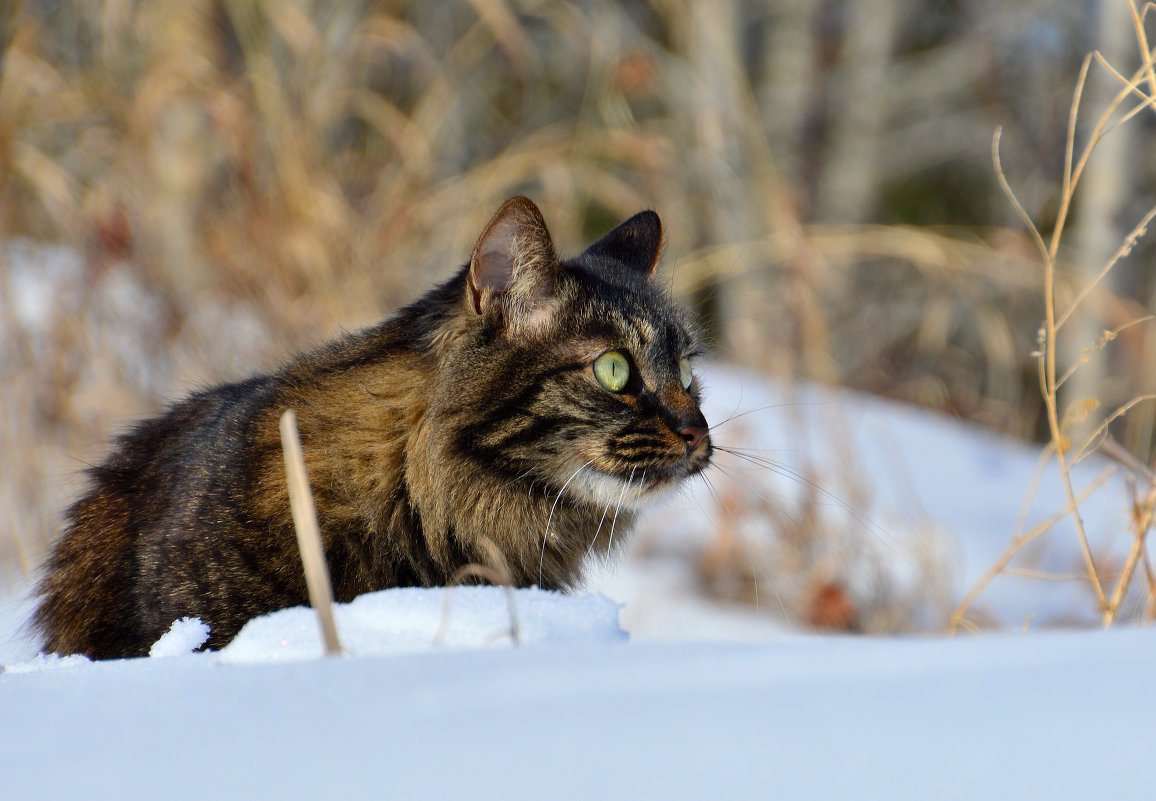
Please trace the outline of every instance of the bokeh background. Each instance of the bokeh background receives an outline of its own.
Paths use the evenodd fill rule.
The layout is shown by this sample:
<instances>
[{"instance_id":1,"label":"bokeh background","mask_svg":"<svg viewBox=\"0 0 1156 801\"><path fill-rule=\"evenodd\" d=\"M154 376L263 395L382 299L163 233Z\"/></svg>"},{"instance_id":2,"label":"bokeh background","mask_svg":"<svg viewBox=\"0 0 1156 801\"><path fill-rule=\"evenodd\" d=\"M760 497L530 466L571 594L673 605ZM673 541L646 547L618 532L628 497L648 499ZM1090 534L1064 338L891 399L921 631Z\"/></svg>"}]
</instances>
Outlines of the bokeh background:
<instances>
[{"instance_id":1,"label":"bokeh background","mask_svg":"<svg viewBox=\"0 0 1156 801\"><path fill-rule=\"evenodd\" d=\"M1046 233L1058 211L1072 91L1085 53L1097 48L1127 75L1139 65L1128 0L712 0L464 0L460 2L345 0L9 0L0 5L0 574L33 570L58 529L60 512L118 429L194 388L270 368L293 350L380 318L462 265L484 222L506 196L527 193L541 206L561 251L571 253L641 207L659 210L667 230L666 276L705 319L720 358L782 377L841 385L931 408L1025 440L1047 440L1035 356L1043 310L1040 256L997 182L991 154L993 131L1002 125L1001 161L1020 199ZM1150 112L1111 132L1088 169L1058 259L1058 297L1063 308L1155 202ZM1156 389L1156 327L1138 324L1123 331L1065 388L1064 405L1095 397L1106 410ZM1069 365L1104 332L1144 315L1156 291L1151 248L1142 241L1083 308L1062 358ZM1153 407L1141 403L1112 430L1144 464L1153 454ZM1081 137L1120 87L1105 70L1093 68L1085 88Z\"/></svg>"}]
</instances>

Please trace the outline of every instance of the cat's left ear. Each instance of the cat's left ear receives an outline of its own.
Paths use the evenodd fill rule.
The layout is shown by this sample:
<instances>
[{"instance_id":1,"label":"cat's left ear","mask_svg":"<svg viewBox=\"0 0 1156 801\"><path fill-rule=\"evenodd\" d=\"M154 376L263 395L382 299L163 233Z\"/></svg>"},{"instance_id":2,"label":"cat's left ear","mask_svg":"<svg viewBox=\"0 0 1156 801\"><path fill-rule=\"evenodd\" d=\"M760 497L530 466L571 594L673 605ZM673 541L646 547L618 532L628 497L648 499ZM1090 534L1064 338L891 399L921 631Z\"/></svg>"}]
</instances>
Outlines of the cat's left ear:
<instances>
[{"instance_id":1,"label":"cat's left ear","mask_svg":"<svg viewBox=\"0 0 1156 801\"><path fill-rule=\"evenodd\" d=\"M475 314L484 314L492 310L500 312L512 328L525 330L543 327L551 315L555 282L559 261L544 220L537 206L527 198L519 196L509 199L499 209L483 231L474 248L467 277L469 305Z\"/></svg>"},{"instance_id":2,"label":"cat's left ear","mask_svg":"<svg viewBox=\"0 0 1156 801\"><path fill-rule=\"evenodd\" d=\"M664 239L663 227L660 218L654 211L646 210L635 215L617 227L593 244L585 251L585 255L597 257L617 262L641 273L649 279L655 272L661 255Z\"/></svg>"}]
</instances>

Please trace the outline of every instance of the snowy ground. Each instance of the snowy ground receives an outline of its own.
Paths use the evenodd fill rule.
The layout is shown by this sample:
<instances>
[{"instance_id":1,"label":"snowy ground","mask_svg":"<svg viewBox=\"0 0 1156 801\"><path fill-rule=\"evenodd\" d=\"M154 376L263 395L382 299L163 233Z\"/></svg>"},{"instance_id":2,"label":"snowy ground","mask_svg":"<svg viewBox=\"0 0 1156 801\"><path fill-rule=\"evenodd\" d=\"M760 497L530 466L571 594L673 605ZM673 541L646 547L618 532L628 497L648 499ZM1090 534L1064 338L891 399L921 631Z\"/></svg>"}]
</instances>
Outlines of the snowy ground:
<instances>
[{"instance_id":1,"label":"snowy ground","mask_svg":"<svg viewBox=\"0 0 1156 801\"><path fill-rule=\"evenodd\" d=\"M1151 630L1041 632L1036 629L1093 622L1093 605L1084 583L1004 576L981 596L976 619L1002 635L944 638L816 636L801 626L811 578L835 581L868 629L940 627L946 611L992 562L1016 530L1038 455L1031 450L912 409L844 393L780 389L738 370L707 368L712 422L750 411L716 428L717 442L743 446L821 484L818 493L798 478L720 455L721 471L647 516L624 563L596 570L586 594L569 597L519 590L514 618L500 588L458 588L447 600L440 591L393 591L362 598L337 612L348 656L324 659L311 612L290 609L253 622L231 646L218 654L192 654L204 633L193 621L178 625L147 659L105 663L35 656L35 644L13 635L28 604L14 596L0 613L0 793L5 798L239 797L548 798L1018 798L1156 798L1150 759L1156 638ZM753 565L759 606L722 602L703 592L702 557L718 536L722 514ZM1121 482L1115 477L1082 507L1097 553L1108 558L1126 544L1128 502ZM810 517L828 546L787 570L782 560L796 557L765 517L771 506L788 509L779 524ZM1071 528L1063 522L1024 557L1033 570L1071 574L1080 565ZM1024 525L1028 528L1064 506L1056 475L1046 473ZM1104 468L1088 463L1076 475L1082 487Z\"/></svg>"},{"instance_id":2,"label":"snowy ground","mask_svg":"<svg viewBox=\"0 0 1156 801\"><path fill-rule=\"evenodd\" d=\"M1156 641L1147 630L1101 634L1045 634L939 642L839 638L771 644L564 644L526 648L332 659L259 666L222 666L206 655L0 676L0 766L5 798L287 798L778 799L1151 799L1156 780L1151 769L1152 665L1156 663Z\"/></svg>"}]
</instances>

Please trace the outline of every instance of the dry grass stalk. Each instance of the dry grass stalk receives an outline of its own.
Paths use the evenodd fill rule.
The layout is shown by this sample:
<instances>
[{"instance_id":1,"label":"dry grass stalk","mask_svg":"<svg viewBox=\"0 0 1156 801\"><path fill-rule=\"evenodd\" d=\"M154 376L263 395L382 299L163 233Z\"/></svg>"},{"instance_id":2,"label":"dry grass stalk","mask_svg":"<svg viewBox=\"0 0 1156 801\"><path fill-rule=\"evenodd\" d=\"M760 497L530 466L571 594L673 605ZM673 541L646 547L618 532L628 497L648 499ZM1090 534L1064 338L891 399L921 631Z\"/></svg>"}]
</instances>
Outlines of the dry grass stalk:
<instances>
[{"instance_id":1,"label":"dry grass stalk","mask_svg":"<svg viewBox=\"0 0 1156 801\"><path fill-rule=\"evenodd\" d=\"M340 655L342 650L333 613L333 600L330 579L325 560L321 536L303 455L294 410L285 410L280 419L280 432L286 470L290 503L306 580L310 601L317 614L326 654L330 656Z\"/></svg>"},{"instance_id":2,"label":"dry grass stalk","mask_svg":"<svg viewBox=\"0 0 1156 801\"><path fill-rule=\"evenodd\" d=\"M1156 511L1156 472L1136 460L1134 456L1112 439L1108 437L1100 446L1100 451L1105 455L1119 462L1129 471L1133 481L1133 499L1131 520L1133 532L1132 544L1109 602L1105 624L1111 624L1118 616L1135 573L1141 562L1147 564L1147 539ZM1152 609L1153 600L1151 574L1149 573L1148 589L1149 595L1148 609ZM1142 491L1136 488L1140 481L1147 485Z\"/></svg>"},{"instance_id":3,"label":"dry grass stalk","mask_svg":"<svg viewBox=\"0 0 1156 801\"><path fill-rule=\"evenodd\" d=\"M443 643L448 633L451 622L452 598L453 590L467 579L472 578L479 579L493 585L502 587L506 598L509 621L509 628L500 634L507 634L515 646L521 645L522 641L513 576L505 556L492 540L484 537L482 544L487 552L489 564L468 564L458 569L443 590L443 610L439 627L434 639L435 644Z\"/></svg>"},{"instance_id":4,"label":"dry grass stalk","mask_svg":"<svg viewBox=\"0 0 1156 801\"><path fill-rule=\"evenodd\" d=\"M1116 409L1074 451L1067 432L1099 404L1096 399L1076 400L1061 419L1059 408L1059 388L1123 329L1153 319L1150 315L1105 332L1100 341L1088 347L1079 361L1057 377L1057 338L1060 330L1122 258L1130 253L1156 216L1156 207L1147 212L1096 276L1083 286L1063 314L1057 315L1056 279L1058 254L1064 230L1080 180L1099 142L1113 128L1131 119L1142 110L1154 107L1156 72L1142 23L1151 3L1140 13L1130 0L1143 65L1127 80L1099 54L1088 54L1082 64L1070 108L1060 202L1055 225L1047 242L1009 184L1000 160L1000 129L996 130L991 151L998 182L1035 241L1044 266L1043 300L1045 316L1037 358L1040 385L1051 441L1045 453L1055 456L1067 502L1063 515L1071 515L1085 567L1085 577L1094 593L1103 624L1109 627L1116 619L1141 558L1145 556L1145 540L1151 520L1151 492L1134 501L1134 543L1110 593L1105 590L1078 507L1089 491L1078 497L1072 484L1071 467L1101 445L1110 423L1141 402L1156 399L1153 395L1138 396ZM1102 63L1110 75L1123 84L1096 123L1077 161L1075 140L1081 100L1092 61ZM1027 534L1017 535L1002 555L966 595L953 614L948 628L953 632L965 622L966 612L994 577L1009 570L1010 563L1025 544L1046 532L1059 518L1055 515ZM1117 119L1117 111L1129 96L1138 96L1141 102ZM1154 94L1143 93L1138 86L1147 80ZM1149 581L1150 594L1155 583Z\"/></svg>"},{"instance_id":5,"label":"dry grass stalk","mask_svg":"<svg viewBox=\"0 0 1156 801\"><path fill-rule=\"evenodd\" d=\"M506 0L472 0L426 13L422 4L327 4L311 0L161 4L63 1L56 22L79 31L75 59L61 56L73 43L46 18L13 20L0 97L0 172L12 178L0 198L0 234L66 242L85 255L86 292L124 267L165 310L153 328L119 328L116 336L155 343L147 364L115 362L117 337L96 338L67 312L48 338L52 367L36 351L0 379L32 397L15 433L0 432L0 445L17 456L20 511L0 520L0 536L28 570L38 561L69 491L50 492L65 454L92 459L113 430L191 385L231 378L323 338L337 324L355 326L414 296L437 270L452 270L495 205L513 192L533 192L555 211L561 248L573 247L595 229L646 206L657 206L672 233L669 263L679 290L753 299L721 324L742 327L767 352L758 367L843 383L959 413L1025 436L1034 429L1037 401L1021 387L1022 352L1031 346L1023 321L1037 319L1035 273L1026 236L997 227L979 230L881 225L823 225L807 215L806 185L788 185L779 168L796 154L770 148L764 120L779 110L759 107L740 57L750 35L716 17L706 19L722 45L706 53L685 2L644 3L656 24L642 24L627 4L511 3ZM229 319L240 305L262 324L258 354L223 366L213 342L228 326L193 328L188 322L211 307ZM954 346L981 367L923 379L919 356L948 352L960 330L976 332L975 342ZM1082 300L1063 282L1064 264L1054 260L1056 301L1069 311ZM729 237L723 195L752 220L750 229ZM101 393L83 390L74 361L88 372L105 368ZM0 340L14 350L40 344L36 334L1 331ZM175 352L190 354L179 369L156 369ZM810 104L823 95L814 84L798 87ZM711 151L702 131L711 125L721 146ZM1135 83L1127 96L1144 101L1152 92ZM937 69L922 79L939 88L945 71ZM162 377L134 384L131 375L151 372ZM954 159L951 144L923 136ZM862 375L862 365L883 365L876 374ZM91 8L102 22L86 28ZM736 569L754 572L748 556ZM716 214L719 231L703 228Z\"/></svg>"},{"instance_id":6,"label":"dry grass stalk","mask_svg":"<svg viewBox=\"0 0 1156 801\"><path fill-rule=\"evenodd\" d=\"M935 531L916 511L904 524L904 536L884 530L858 510L871 508L871 493L849 447L851 439L838 414L823 417L826 430L839 432L837 468L779 466L780 476L799 484L799 493L778 494L766 481L763 459L736 452L714 464L723 477L707 484L714 501L710 514L714 537L696 556L698 587L703 594L726 602L741 602L783 617L788 623L821 629L876 634L941 628L949 608L944 577L946 560ZM754 465L760 466L752 481L738 474ZM839 493L833 491L836 475L841 479Z\"/></svg>"},{"instance_id":7,"label":"dry grass stalk","mask_svg":"<svg viewBox=\"0 0 1156 801\"><path fill-rule=\"evenodd\" d=\"M1073 504L1054 513L1040 522L1030 530L1016 535L1006 549L984 574L970 589L953 612L949 620L948 633L955 634L959 627L972 628L967 616L970 609L989 584L998 576L1006 572L1010 564L1025 546L1051 530L1054 525L1072 512ZM1104 471L1086 486L1076 497L1076 506L1100 489L1113 474L1113 470L1109 469ZM1081 578L1086 578L1086 574L1081 574Z\"/></svg>"}]
</instances>

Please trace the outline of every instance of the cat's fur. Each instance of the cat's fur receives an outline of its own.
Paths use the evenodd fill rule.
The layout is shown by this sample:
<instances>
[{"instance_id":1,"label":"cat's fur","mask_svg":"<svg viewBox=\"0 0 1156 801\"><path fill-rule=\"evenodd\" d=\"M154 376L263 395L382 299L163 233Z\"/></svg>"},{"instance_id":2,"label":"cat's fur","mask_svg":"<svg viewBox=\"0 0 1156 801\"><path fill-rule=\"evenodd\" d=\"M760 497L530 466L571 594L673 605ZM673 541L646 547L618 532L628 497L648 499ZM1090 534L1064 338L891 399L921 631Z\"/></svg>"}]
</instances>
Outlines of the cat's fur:
<instances>
[{"instance_id":1,"label":"cat's fur","mask_svg":"<svg viewBox=\"0 0 1156 801\"><path fill-rule=\"evenodd\" d=\"M35 621L47 650L102 658L141 655L179 616L198 616L211 626L210 648L223 646L250 617L308 600L291 520L278 429L281 411L296 409L336 600L348 601L363 592L396 586L445 584L464 564L491 563L489 541L499 549L517 586L570 587L579 579L585 555L623 540L640 500L705 468L711 449L695 383L683 389L679 359L696 355L701 348L683 313L652 280L663 237L656 214L641 212L573 259L559 262L539 210L523 197L503 205L479 238L469 264L448 281L379 325L294 359L278 372L196 394L129 432L104 464L92 470L90 492L70 509L68 527L46 564ZM633 383L618 395L599 386L591 362L611 348L629 354Z\"/></svg>"}]
</instances>

